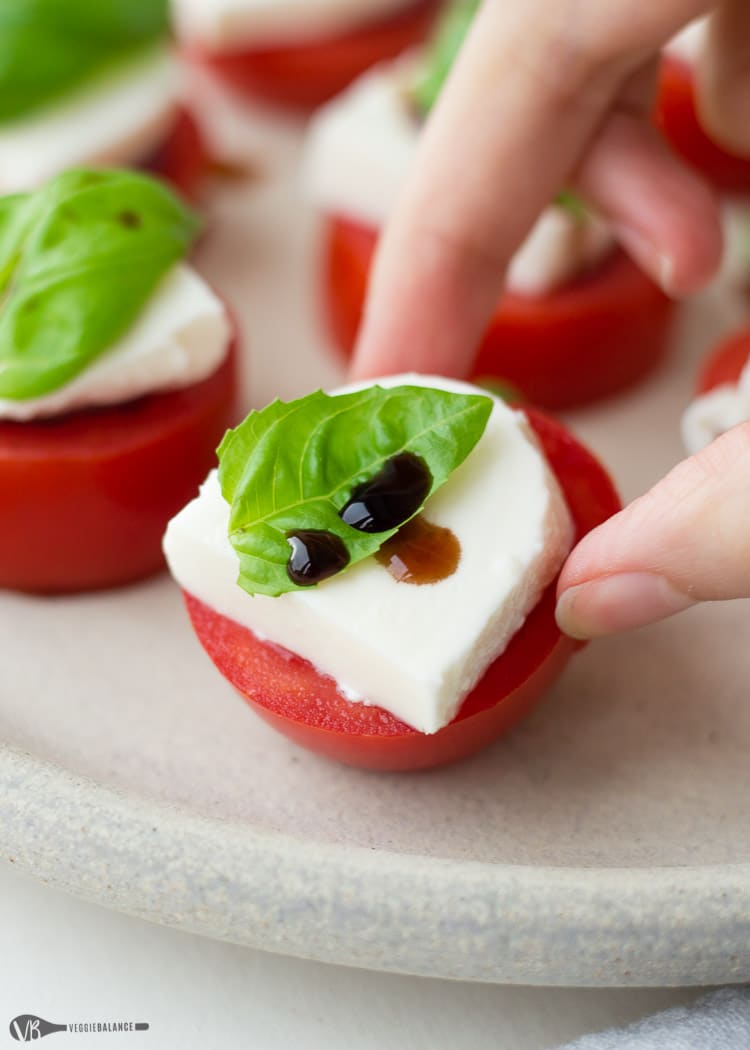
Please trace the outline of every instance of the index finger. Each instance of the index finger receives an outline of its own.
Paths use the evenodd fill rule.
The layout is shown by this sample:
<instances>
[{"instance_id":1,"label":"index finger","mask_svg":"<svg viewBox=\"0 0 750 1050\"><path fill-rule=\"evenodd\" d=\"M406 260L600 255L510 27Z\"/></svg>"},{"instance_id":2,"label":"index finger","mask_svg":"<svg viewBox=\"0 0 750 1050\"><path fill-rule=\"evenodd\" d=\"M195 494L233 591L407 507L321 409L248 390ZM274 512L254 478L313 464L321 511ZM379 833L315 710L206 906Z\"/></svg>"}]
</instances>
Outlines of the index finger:
<instances>
[{"instance_id":1,"label":"index finger","mask_svg":"<svg viewBox=\"0 0 750 1050\"><path fill-rule=\"evenodd\" d=\"M357 378L401 370L404 364L419 371L464 375L493 309L508 262L543 207L563 185L601 123L628 70L643 61L644 50L626 40L624 56L614 57L611 38L603 42L600 56L591 43L591 25L585 35L575 28L585 19L571 17L587 5L527 0L523 2L486 0L477 15L439 101L424 130L414 169L380 241L353 370ZM694 0L672 0L672 23L662 15L657 26L641 27L641 36L668 36L681 22L674 10L699 6Z\"/></svg>"}]
</instances>

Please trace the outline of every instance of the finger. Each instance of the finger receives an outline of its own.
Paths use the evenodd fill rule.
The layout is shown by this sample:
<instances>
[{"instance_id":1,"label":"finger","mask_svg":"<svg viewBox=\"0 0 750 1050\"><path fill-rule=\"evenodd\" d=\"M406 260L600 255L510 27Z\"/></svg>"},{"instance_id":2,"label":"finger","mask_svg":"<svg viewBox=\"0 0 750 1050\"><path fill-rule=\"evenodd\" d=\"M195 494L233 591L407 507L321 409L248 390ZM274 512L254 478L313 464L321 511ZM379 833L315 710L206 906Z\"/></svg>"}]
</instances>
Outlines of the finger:
<instances>
[{"instance_id":1,"label":"finger","mask_svg":"<svg viewBox=\"0 0 750 1050\"><path fill-rule=\"evenodd\" d=\"M469 368L477 342L493 310L510 255L523 239L539 211L565 181L575 161L615 94L619 73L595 63L564 18L566 4L551 5L543 0L528 0L524 4L488 2L481 8L439 101L425 129L411 176L384 234L376 257L354 371L360 377L400 370L405 360L416 369L462 375Z\"/></svg>"},{"instance_id":2,"label":"finger","mask_svg":"<svg viewBox=\"0 0 750 1050\"><path fill-rule=\"evenodd\" d=\"M580 169L574 177L576 185L586 199L612 222L617 238L646 272L670 294L683 295L695 291L713 276L720 263L722 251L722 238L718 202L709 187L673 154L649 121L659 65L654 60L636 74L618 98L616 107L590 145Z\"/></svg>"},{"instance_id":3,"label":"finger","mask_svg":"<svg viewBox=\"0 0 750 1050\"><path fill-rule=\"evenodd\" d=\"M633 16L631 4L610 4L595 8L588 19L571 17L570 4L531 0L521 4L486 1L480 11L425 132L411 178L383 237L375 261L353 372L359 378L400 370L405 365L424 371L464 374L469 368L477 344L496 303L508 261L539 212L565 182L622 84L679 25L707 6L707 0L670 0ZM681 260L676 266L675 279L681 281ZM688 283L694 282L688 266Z\"/></svg>"},{"instance_id":4,"label":"finger","mask_svg":"<svg viewBox=\"0 0 750 1050\"><path fill-rule=\"evenodd\" d=\"M750 596L750 531L746 526L750 511L750 422L730 430L697 455L679 464L652 490L584 538L569 557L559 580L558 622L565 632L581 639L608 634L656 621L699 602Z\"/></svg>"},{"instance_id":5,"label":"finger","mask_svg":"<svg viewBox=\"0 0 750 1050\"><path fill-rule=\"evenodd\" d=\"M697 70L698 108L701 121L715 139L732 153L750 156L750 4L745 0L726 0L711 17L706 48Z\"/></svg>"},{"instance_id":6,"label":"finger","mask_svg":"<svg viewBox=\"0 0 750 1050\"><path fill-rule=\"evenodd\" d=\"M617 238L643 269L670 294L685 295L698 290L716 273L722 257L722 235L718 203L709 187L673 155L656 131L637 115L616 111L609 119L589 151L575 182L583 196L612 222Z\"/></svg>"}]
</instances>

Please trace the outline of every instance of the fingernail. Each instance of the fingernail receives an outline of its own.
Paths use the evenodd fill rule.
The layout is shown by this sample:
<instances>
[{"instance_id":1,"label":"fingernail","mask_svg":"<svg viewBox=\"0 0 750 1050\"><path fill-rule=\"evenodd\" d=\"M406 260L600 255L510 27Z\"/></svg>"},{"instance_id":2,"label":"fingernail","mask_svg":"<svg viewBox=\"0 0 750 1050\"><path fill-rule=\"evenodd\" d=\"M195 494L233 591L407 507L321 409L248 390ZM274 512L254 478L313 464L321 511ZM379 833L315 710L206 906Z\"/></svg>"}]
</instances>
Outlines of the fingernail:
<instances>
[{"instance_id":1,"label":"fingernail","mask_svg":"<svg viewBox=\"0 0 750 1050\"><path fill-rule=\"evenodd\" d=\"M664 292L670 296L675 294L675 267L674 260L664 253L659 251L650 240L639 231L627 226L616 226L615 231L616 238L637 263L657 281Z\"/></svg>"},{"instance_id":2,"label":"fingernail","mask_svg":"<svg viewBox=\"0 0 750 1050\"><path fill-rule=\"evenodd\" d=\"M675 268L674 261L668 256L664 254L658 254L658 282L662 290L669 296L673 296L678 295L675 282Z\"/></svg>"},{"instance_id":3,"label":"fingernail","mask_svg":"<svg viewBox=\"0 0 750 1050\"><path fill-rule=\"evenodd\" d=\"M558 599L556 617L558 625L565 634L581 640L631 629L659 620L686 609L695 603L694 599L676 589L664 577L651 573L623 573L597 579L566 589Z\"/></svg>"}]
</instances>

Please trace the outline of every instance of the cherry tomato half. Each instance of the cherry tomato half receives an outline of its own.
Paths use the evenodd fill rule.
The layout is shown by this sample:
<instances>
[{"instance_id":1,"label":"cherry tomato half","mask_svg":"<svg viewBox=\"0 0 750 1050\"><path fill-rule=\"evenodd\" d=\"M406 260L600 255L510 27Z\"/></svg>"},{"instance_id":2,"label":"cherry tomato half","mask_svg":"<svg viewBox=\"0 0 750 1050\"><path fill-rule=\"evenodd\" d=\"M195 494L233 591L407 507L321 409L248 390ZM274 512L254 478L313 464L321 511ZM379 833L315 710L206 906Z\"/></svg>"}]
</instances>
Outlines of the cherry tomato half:
<instances>
[{"instance_id":1,"label":"cherry tomato half","mask_svg":"<svg viewBox=\"0 0 750 1050\"><path fill-rule=\"evenodd\" d=\"M185 197L190 200L197 196L203 179L210 165L210 159L197 124L191 113L184 108L180 108L167 138L140 166L146 170L166 180Z\"/></svg>"},{"instance_id":2,"label":"cherry tomato half","mask_svg":"<svg viewBox=\"0 0 750 1050\"><path fill-rule=\"evenodd\" d=\"M675 304L619 249L595 269L560 288L538 298L505 293L479 348L472 371L473 377L495 377L513 384L530 402L554 409L568 408L612 395L643 379L666 354ZM328 217L324 251L324 297L329 326L335 342L348 356L352 352L360 322L377 235L375 230L339 216Z\"/></svg>"},{"instance_id":3,"label":"cherry tomato half","mask_svg":"<svg viewBox=\"0 0 750 1050\"><path fill-rule=\"evenodd\" d=\"M332 679L322 675L307 661L279 647L257 639L253 633L185 593L186 605L198 638L220 671L266 721L298 744L346 764L386 771L418 770L445 764L475 753L507 731L532 708L543 691L557 678L578 644L560 633L554 619L556 583L552 583L504 652L488 669L450 724L431 736L418 732L382 709L349 702L338 692ZM580 537L620 509L620 502L610 478L595 458L559 423L529 407L524 410L563 489Z\"/></svg>"},{"instance_id":4,"label":"cherry tomato half","mask_svg":"<svg viewBox=\"0 0 750 1050\"><path fill-rule=\"evenodd\" d=\"M662 60L654 119L666 139L677 153L718 188L733 193L750 193L750 157L742 157L731 154L715 143L702 128L697 114L693 74L689 63L667 54Z\"/></svg>"},{"instance_id":5,"label":"cherry tomato half","mask_svg":"<svg viewBox=\"0 0 750 1050\"><path fill-rule=\"evenodd\" d=\"M720 343L708 357L700 370L696 386L696 396L704 394L718 386L725 384L737 384L750 356L750 328L745 328Z\"/></svg>"},{"instance_id":6,"label":"cherry tomato half","mask_svg":"<svg viewBox=\"0 0 750 1050\"><path fill-rule=\"evenodd\" d=\"M279 105L306 110L312 109L333 97L370 66L394 57L423 41L431 29L439 7L437 0L412 0L403 9L345 32L299 43L281 42L277 45L219 53L193 47L187 50L189 58L209 68L241 94Z\"/></svg>"},{"instance_id":7,"label":"cherry tomato half","mask_svg":"<svg viewBox=\"0 0 750 1050\"><path fill-rule=\"evenodd\" d=\"M232 419L235 395L237 349L235 336L229 352L219 369L205 380L178 391L150 395L121 405L86 410L47 420L27 422L0 421L0 587L39 593L73 592L121 585L154 573L164 565L160 542L168 520L197 492L198 486L215 462L215 448Z\"/></svg>"}]
</instances>

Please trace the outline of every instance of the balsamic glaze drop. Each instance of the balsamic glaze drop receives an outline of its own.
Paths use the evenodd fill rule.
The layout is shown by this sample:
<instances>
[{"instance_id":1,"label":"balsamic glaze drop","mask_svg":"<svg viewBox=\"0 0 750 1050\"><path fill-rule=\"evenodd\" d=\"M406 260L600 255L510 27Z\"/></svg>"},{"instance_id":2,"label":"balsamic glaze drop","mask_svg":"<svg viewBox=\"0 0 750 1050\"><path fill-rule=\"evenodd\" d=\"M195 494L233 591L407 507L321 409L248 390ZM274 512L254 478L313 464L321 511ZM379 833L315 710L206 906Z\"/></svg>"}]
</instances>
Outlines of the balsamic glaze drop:
<instances>
[{"instance_id":1,"label":"balsamic glaze drop","mask_svg":"<svg viewBox=\"0 0 750 1050\"><path fill-rule=\"evenodd\" d=\"M291 548L291 552L287 565L287 573L292 582L300 586L312 586L336 574L348 564L350 556L342 540L334 534L324 530L297 530L287 534L287 540Z\"/></svg>"},{"instance_id":2,"label":"balsamic glaze drop","mask_svg":"<svg viewBox=\"0 0 750 1050\"><path fill-rule=\"evenodd\" d=\"M411 452L404 452L390 458L372 479L357 486L353 491L349 500L339 513L345 523L360 531L371 533L383 532L397 527L413 515L428 495L432 482L432 476L424 460Z\"/></svg>"},{"instance_id":3,"label":"balsamic glaze drop","mask_svg":"<svg viewBox=\"0 0 750 1050\"><path fill-rule=\"evenodd\" d=\"M450 529L430 523L421 515L417 515L400 528L398 532L383 544L375 556L376 560L387 569L397 582L412 584L432 584L447 578L456 571L461 557L460 541Z\"/></svg>"}]
</instances>

